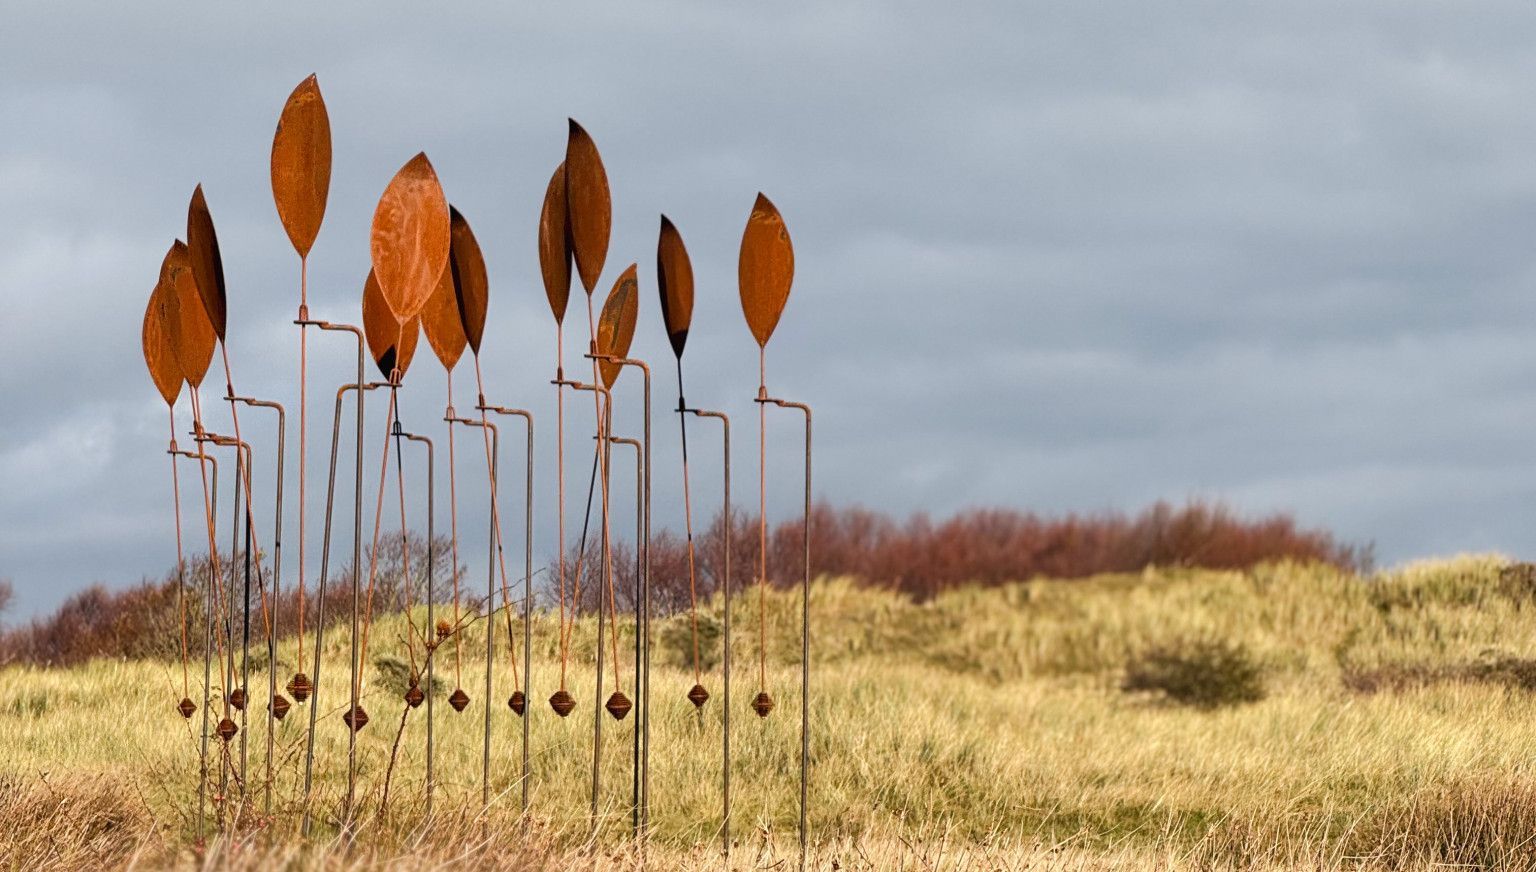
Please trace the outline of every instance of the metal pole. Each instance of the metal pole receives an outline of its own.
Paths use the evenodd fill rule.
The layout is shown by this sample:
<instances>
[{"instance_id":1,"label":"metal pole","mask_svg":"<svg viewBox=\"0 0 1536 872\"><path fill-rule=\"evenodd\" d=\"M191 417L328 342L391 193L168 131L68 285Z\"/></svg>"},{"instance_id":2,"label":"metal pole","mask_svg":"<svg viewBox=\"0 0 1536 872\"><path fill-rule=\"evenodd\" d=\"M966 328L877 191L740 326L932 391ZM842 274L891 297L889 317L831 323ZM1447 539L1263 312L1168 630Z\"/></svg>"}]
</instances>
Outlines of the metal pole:
<instances>
[{"instance_id":1,"label":"metal pole","mask_svg":"<svg viewBox=\"0 0 1536 872\"><path fill-rule=\"evenodd\" d=\"M805 869L808 837L807 815L808 803L809 740L810 614L809 596L810 586L810 539L809 530L812 494L812 410L807 404L762 396L757 399L757 403L771 403L782 408L798 409L805 414L805 489L802 537L803 543L802 624L802 680L799 835L800 841L800 869Z\"/></svg>"},{"instance_id":2,"label":"metal pole","mask_svg":"<svg viewBox=\"0 0 1536 872\"><path fill-rule=\"evenodd\" d=\"M489 535L486 616L486 659L484 719L482 758L482 808L488 808L490 793L490 777L491 705L493 678L495 626L495 589L497 537L497 527L494 516L489 525ZM483 427L490 430L492 437L492 451L489 486L493 489L498 488L499 452L499 431L495 424L481 422Z\"/></svg>"},{"instance_id":3,"label":"metal pole","mask_svg":"<svg viewBox=\"0 0 1536 872\"><path fill-rule=\"evenodd\" d=\"M722 847L728 867L731 847L730 832L730 727L731 705L730 687L731 661L731 604L730 595L731 573L731 478L730 419L723 412L692 409L683 409L697 416L718 418L722 422L723 442L723 553L724 563L722 589L724 602L722 680L722 714L723 718L722 741Z\"/></svg>"},{"instance_id":4,"label":"metal pole","mask_svg":"<svg viewBox=\"0 0 1536 872\"><path fill-rule=\"evenodd\" d=\"M633 600L636 624L634 663L635 676L641 675L643 667L643 635L640 631L642 584L642 551L644 524L644 487L641 443L638 439L623 437L613 437L612 441L617 444L629 445L635 448L636 543ZM632 771L632 827L636 836L640 835L641 819L641 730L636 729L633 734ZM617 619L615 615L615 632Z\"/></svg>"},{"instance_id":5,"label":"metal pole","mask_svg":"<svg viewBox=\"0 0 1536 872\"><path fill-rule=\"evenodd\" d=\"M434 577L435 555L433 542L435 533L434 524L435 483L434 478L434 447L431 438L410 433L402 433L405 439L422 443L426 446L427 466L427 543L426 554L427 606L427 639L433 639L435 590L433 582ZM426 740L426 817L431 820L433 808L434 770L433 692L435 649L435 642L430 642L426 655L427 711Z\"/></svg>"},{"instance_id":6,"label":"metal pole","mask_svg":"<svg viewBox=\"0 0 1536 872\"><path fill-rule=\"evenodd\" d=\"M324 631L324 612L331 538L331 528L342 394L346 388L358 389L355 450L356 456L353 581L354 652L356 643L357 589L357 576L360 565L362 533L363 432L365 379L364 336L360 329L351 325L309 320L302 317L295 324L316 326L323 331L351 332L357 343L357 382L338 390L333 430L321 575L317 605L314 651L314 675L310 681L310 714L306 738L306 753L301 834L308 837L312 823L311 799L313 778L314 738L319 704L318 699ZM344 819L350 821L355 759L354 753L355 733L349 730L348 789ZM355 678L355 654L352 663ZM356 706L355 693L351 705ZM355 679L350 685L355 688Z\"/></svg>"},{"instance_id":7,"label":"metal pole","mask_svg":"<svg viewBox=\"0 0 1536 872\"><path fill-rule=\"evenodd\" d=\"M266 751L266 782L264 788L264 813L270 816L272 799L275 718L279 720L285 715L289 707L286 697L280 702L276 683L277 673L276 638L279 631L283 489L285 442L285 409L280 403L248 397L230 396L229 401L242 403L250 407L274 409L277 414L277 450L276 465L273 573L271 589L270 624L268 631L269 696Z\"/></svg>"},{"instance_id":8,"label":"metal pole","mask_svg":"<svg viewBox=\"0 0 1536 872\"><path fill-rule=\"evenodd\" d=\"M594 354L589 357L640 369L643 380L643 435L644 525L642 560L642 574L643 603L637 605L641 613L637 634L643 637L643 674L636 675L636 686L640 709L637 730L641 733L640 752L640 815L637 835L643 840L649 833L649 756L650 722L649 715L651 652L651 581L650 562L651 540L651 486L652 478L651 447L652 375L649 366L641 359Z\"/></svg>"},{"instance_id":9,"label":"metal pole","mask_svg":"<svg viewBox=\"0 0 1536 872\"><path fill-rule=\"evenodd\" d=\"M527 707L532 698L531 679L531 651L533 512L534 424L532 412L524 409L490 406L482 403L476 408L483 413L488 411L499 415L523 417L526 425L525 500L525 564L523 613L524 645L523 675L524 707L522 718L522 787L521 792L522 812L525 816L528 810L530 769L529 739L530 729Z\"/></svg>"},{"instance_id":10,"label":"metal pole","mask_svg":"<svg viewBox=\"0 0 1536 872\"><path fill-rule=\"evenodd\" d=\"M206 794L208 767L207 758L209 735L209 707L210 695L213 612L213 598L211 589L205 592L204 681L200 751L200 772L198 788L198 805L197 832L199 840L204 838L206 830ZM213 457L175 448L174 438L169 452L174 465L176 455L199 461L200 466L205 460L212 468L212 493L204 512L216 515L217 495L217 460ZM210 555L210 581L212 577L212 555Z\"/></svg>"}]
</instances>

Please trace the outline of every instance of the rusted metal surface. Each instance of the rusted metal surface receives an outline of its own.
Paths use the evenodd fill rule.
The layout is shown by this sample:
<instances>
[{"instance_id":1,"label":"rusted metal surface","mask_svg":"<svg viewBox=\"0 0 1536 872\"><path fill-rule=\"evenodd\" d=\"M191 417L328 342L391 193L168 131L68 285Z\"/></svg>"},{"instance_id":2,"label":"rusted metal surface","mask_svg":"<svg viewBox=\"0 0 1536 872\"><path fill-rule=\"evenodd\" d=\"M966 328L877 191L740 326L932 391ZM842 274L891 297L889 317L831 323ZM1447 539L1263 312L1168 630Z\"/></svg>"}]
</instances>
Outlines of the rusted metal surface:
<instances>
[{"instance_id":1,"label":"rusted metal surface","mask_svg":"<svg viewBox=\"0 0 1536 872\"><path fill-rule=\"evenodd\" d=\"M538 234L539 257L542 277L548 301L557 324L562 323L568 305L572 267L572 255L566 197L565 162L556 168L548 184L541 210Z\"/></svg>"},{"instance_id":2,"label":"rusted metal surface","mask_svg":"<svg viewBox=\"0 0 1536 872\"><path fill-rule=\"evenodd\" d=\"M217 735L227 743L237 734L238 728L234 721L227 717L221 719L217 727Z\"/></svg>"},{"instance_id":3,"label":"rusted metal surface","mask_svg":"<svg viewBox=\"0 0 1536 872\"><path fill-rule=\"evenodd\" d=\"M454 288L452 269L443 271L437 286L420 316L423 331L435 355L450 373L461 357L467 343L463 322Z\"/></svg>"},{"instance_id":4,"label":"rusted metal surface","mask_svg":"<svg viewBox=\"0 0 1536 872\"><path fill-rule=\"evenodd\" d=\"M419 707L425 699L425 695L418 683L412 683L410 687L404 695L405 702L412 708Z\"/></svg>"},{"instance_id":5,"label":"rusted metal surface","mask_svg":"<svg viewBox=\"0 0 1536 872\"><path fill-rule=\"evenodd\" d=\"M159 283L167 289L159 296L163 307L162 322L168 329L172 349L182 375L193 388L199 387L212 361L217 341L217 336L201 301L185 244L178 240L169 249L162 263Z\"/></svg>"},{"instance_id":6,"label":"rusted metal surface","mask_svg":"<svg viewBox=\"0 0 1536 872\"><path fill-rule=\"evenodd\" d=\"M386 301L374 273L370 272L365 284L362 301L363 329L369 349L378 368L387 380L396 369L403 376L412 361L420 331L421 319L419 315L413 316L404 322L398 322Z\"/></svg>"},{"instance_id":7,"label":"rusted metal surface","mask_svg":"<svg viewBox=\"0 0 1536 872\"><path fill-rule=\"evenodd\" d=\"M314 74L298 85L288 98L278 121L271 152L271 184L276 208L287 235L300 257L307 257L321 226L327 203L332 161L331 135L327 110Z\"/></svg>"},{"instance_id":8,"label":"rusted metal surface","mask_svg":"<svg viewBox=\"0 0 1536 872\"><path fill-rule=\"evenodd\" d=\"M342 718L344 722L354 734L366 726L369 721L369 716L360 704L353 707L343 714Z\"/></svg>"},{"instance_id":9,"label":"rusted metal surface","mask_svg":"<svg viewBox=\"0 0 1536 872\"><path fill-rule=\"evenodd\" d=\"M520 717L524 715L526 708L526 696L523 691L519 690L513 692L508 699L509 708Z\"/></svg>"},{"instance_id":10,"label":"rusted metal surface","mask_svg":"<svg viewBox=\"0 0 1536 872\"><path fill-rule=\"evenodd\" d=\"M765 346L775 329L789 296L794 273L794 258L792 244L784 222L778 210L767 197L759 193L743 235L739 254L738 275L741 303L749 328L760 346Z\"/></svg>"},{"instance_id":11,"label":"rusted metal surface","mask_svg":"<svg viewBox=\"0 0 1536 872\"><path fill-rule=\"evenodd\" d=\"M610 292L602 308L597 327L596 346L599 358L598 363L604 385L611 388L622 370L622 364L617 360L626 357L633 339L637 319L638 299L637 264L631 264L621 275Z\"/></svg>"},{"instance_id":12,"label":"rusted metal surface","mask_svg":"<svg viewBox=\"0 0 1536 872\"><path fill-rule=\"evenodd\" d=\"M565 164L566 198L570 242L575 263L581 282L589 295L595 290L606 259L611 229L611 197L603 162L594 141L583 127L570 118Z\"/></svg>"},{"instance_id":13,"label":"rusted metal surface","mask_svg":"<svg viewBox=\"0 0 1536 872\"><path fill-rule=\"evenodd\" d=\"M153 383L168 406L173 406L179 396L184 380L165 320L167 309L164 298L170 291L164 282L159 282L151 292L143 319L141 335L144 358Z\"/></svg>"},{"instance_id":14,"label":"rusted metal surface","mask_svg":"<svg viewBox=\"0 0 1536 872\"><path fill-rule=\"evenodd\" d=\"M568 716L576 707L576 701L566 689L558 689L549 699L550 706L555 713L563 718Z\"/></svg>"},{"instance_id":15,"label":"rusted metal surface","mask_svg":"<svg viewBox=\"0 0 1536 872\"><path fill-rule=\"evenodd\" d=\"M185 719L190 719L197 710L196 704L188 697L183 697L177 707L178 710Z\"/></svg>"},{"instance_id":16,"label":"rusted metal surface","mask_svg":"<svg viewBox=\"0 0 1536 872\"><path fill-rule=\"evenodd\" d=\"M385 190L376 207L371 225L370 247L373 269L385 301L396 320L404 323L420 312L431 295L447 262L450 245L450 220L447 202L434 169L424 153L418 153L399 170Z\"/></svg>"},{"instance_id":17,"label":"rusted metal surface","mask_svg":"<svg viewBox=\"0 0 1536 872\"><path fill-rule=\"evenodd\" d=\"M313 686L306 673L298 672L292 678L286 686L287 691L291 694L298 703L304 703L309 697Z\"/></svg>"},{"instance_id":18,"label":"rusted metal surface","mask_svg":"<svg viewBox=\"0 0 1536 872\"><path fill-rule=\"evenodd\" d=\"M449 704L453 707L456 712L463 712L470 702L470 698L462 688L459 688L454 691L448 700Z\"/></svg>"},{"instance_id":19,"label":"rusted metal surface","mask_svg":"<svg viewBox=\"0 0 1536 872\"><path fill-rule=\"evenodd\" d=\"M462 322L462 329L473 352L478 355L482 341L488 306L488 279L482 252L469 224L462 214L451 208L451 238L449 268Z\"/></svg>"},{"instance_id":20,"label":"rusted metal surface","mask_svg":"<svg viewBox=\"0 0 1536 872\"><path fill-rule=\"evenodd\" d=\"M761 691L755 697L751 705L760 718L767 718L775 706L775 703L771 696L765 691Z\"/></svg>"},{"instance_id":21,"label":"rusted metal surface","mask_svg":"<svg viewBox=\"0 0 1536 872\"><path fill-rule=\"evenodd\" d=\"M279 694L272 698L269 708L273 716L279 721L283 719L291 708L289 701L283 695Z\"/></svg>"},{"instance_id":22,"label":"rusted metal surface","mask_svg":"<svg viewBox=\"0 0 1536 872\"><path fill-rule=\"evenodd\" d=\"M604 707L615 720L623 720L632 709L633 705L626 695L619 691L615 691L608 699ZM617 632L616 626L613 632Z\"/></svg>"},{"instance_id":23,"label":"rusted metal surface","mask_svg":"<svg viewBox=\"0 0 1536 872\"><path fill-rule=\"evenodd\" d=\"M226 336L226 287L217 235L200 183L194 191L189 204L187 223L187 247L190 264L205 310L217 336L221 342Z\"/></svg>"},{"instance_id":24,"label":"rusted metal surface","mask_svg":"<svg viewBox=\"0 0 1536 872\"><path fill-rule=\"evenodd\" d=\"M657 278L663 322L675 355L680 358L683 352L691 322L694 298L694 280L690 259L681 236L673 223L662 214L657 251Z\"/></svg>"},{"instance_id":25,"label":"rusted metal surface","mask_svg":"<svg viewBox=\"0 0 1536 872\"><path fill-rule=\"evenodd\" d=\"M701 684L696 683L687 693L687 699L696 707L701 708L709 699L710 695L705 687Z\"/></svg>"}]
</instances>

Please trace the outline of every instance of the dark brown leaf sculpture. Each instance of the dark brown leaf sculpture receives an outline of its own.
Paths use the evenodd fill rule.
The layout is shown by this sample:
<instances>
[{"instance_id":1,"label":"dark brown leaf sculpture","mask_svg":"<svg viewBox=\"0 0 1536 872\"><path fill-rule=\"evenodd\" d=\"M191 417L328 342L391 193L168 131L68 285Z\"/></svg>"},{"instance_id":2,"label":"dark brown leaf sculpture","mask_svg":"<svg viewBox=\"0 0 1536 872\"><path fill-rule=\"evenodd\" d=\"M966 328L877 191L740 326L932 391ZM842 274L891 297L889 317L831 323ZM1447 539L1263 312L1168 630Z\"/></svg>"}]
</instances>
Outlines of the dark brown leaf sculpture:
<instances>
[{"instance_id":1,"label":"dark brown leaf sculpture","mask_svg":"<svg viewBox=\"0 0 1536 872\"><path fill-rule=\"evenodd\" d=\"M562 322L568 305L572 265L572 256L569 235L570 230L568 222L565 165L563 161L556 169L549 182L541 211L538 237L540 266L546 294L557 324Z\"/></svg>"},{"instance_id":2,"label":"dark brown leaf sculpture","mask_svg":"<svg viewBox=\"0 0 1536 872\"><path fill-rule=\"evenodd\" d=\"M488 279L482 252L467 220L455 209L451 209L451 239L449 269L462 323L462 330L474 354L479 354L488 307Z\"/></svg>"},{"instance_id":3,"label":"dark brown leaf sculpture","mask_svg":"<svg viewBox=\"0 0 1536 872\"><path fill-rule=\"evenodd\" d=\"M657 278L663 322L675 355L681 358L690 326L694 296L694 282L690 259L680 234L670 220L663 214L658 242L657 257Z\"/></svg>"},{"instance_id":4,"label":"dark brown leaf sculpture","mask_svg":"<svg viewBox=\"0 0 1536 872\"><path fill-rule=\"evenodd\" d=\"M594 292L605 262L611 232L611 203L610 192L602 160L592 137L572 118L569 122L569 131L565 164L566 202L572 252L581 281L588 295Z\"/></svg>"},{"instance_id":5,"label":"dark brown leaf sculpture","mask_svg":"<svg viewBox=\"0 0 1536 872\"><path fill-rule=\"evenodd\" d=\"M224 341L226 334L226 289L221 257L215 228L201 186L197 185L189 204L187 223L187 248L193 275L209 319L219 340Z\"/></svg>"}]
</instances>

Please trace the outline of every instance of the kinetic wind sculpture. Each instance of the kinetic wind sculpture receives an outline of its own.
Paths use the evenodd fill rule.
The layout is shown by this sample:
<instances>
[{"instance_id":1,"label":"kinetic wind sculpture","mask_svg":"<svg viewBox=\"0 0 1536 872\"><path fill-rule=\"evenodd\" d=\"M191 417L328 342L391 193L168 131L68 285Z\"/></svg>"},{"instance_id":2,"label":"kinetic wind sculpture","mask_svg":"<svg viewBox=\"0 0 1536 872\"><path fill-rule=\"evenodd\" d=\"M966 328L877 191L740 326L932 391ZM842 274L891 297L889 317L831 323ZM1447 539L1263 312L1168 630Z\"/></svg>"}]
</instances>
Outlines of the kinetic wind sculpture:
<instances>
[{"instance_id":1,"label":"kinetic wind sculpture","mask_svg":"<svg viewBox=\"0 0 1536 872\"><path fill-rule=\"evenodd\" d=\"M304 835L309 833L342 406L347 392L356 390L357 416L349 692L346 704L330 703L348 729L347 786L339 820L352 833L358 772L358 734L370 720L362 702L381 560L385 491L393 449L404 577L399 589L411 675L401 711L402 733L411 710L427 702L425 794L430 811L435 783L433 705L435 655L453 636L455 686L448 703L461 712L472 701L462 685L461 630L482 613L464 614L458 572L455 425L479 428L485 451L490 515L486 596L486 705L482 752L482 804L489 805L496 611L503 610L513 688L506 704L522 722L522 807L528 811L532 599L533 415L488 402L480 359L489 297L483 254L465 217L448 204L431 163L420 153L398 170L378 202L370 228L370 271L363 290L361 327L310 318L307 296L307 260L325 215L331 167L331 137L325 105L313 75L294 89L281 113L271 151L271 181L277 212L299 259L299 562L296 594L297 660L284 688L296 704L309 704L302 801ZM640 302L636 265L621 273L599 308L593 296L608 254L612 215L607 175L594 141L578 123L570 121L564 159L549 181L540 214L538 247L542 279L556 324L558 575L560 681L549 705L563 719L577 708L566 682L585 569L596 581L598 643L594 663L592 826L598 827L603 713L621 721L634 710L631 811L637 838L648 832L651 638L651 372L645 361L629 356ZM179 457L195 460L201 476L208 554L205 601L203 719L198 827L203 828L210 735L221 739L220 783L216 803L220 828L238 823L249 783L246 761L253 569L268 663L266 807L272 809L276 726L292 705L278 688L285 411L280 403L235 395L226 338L226 285L213 221L200 185L189 203L186 245L178 241L167 253L141 328L145 361L170 418L182 684L177 710L189 722L200 708L191 693L188 587L181 523ZM711 697L702 664L686 421L689 415L722 420L725 638L722 670L721 839L727 858L731 847L731 708L730 424L724 413L688 407L681 364L695 300L691 263L677 228L663 215L656 255L661 312L676 361L687 547L692 684L685 697L701 715ZM808 788L810 408L768 395L765 348L786 303L793 272L793 251L778 211L760 194L742 241L738 274L743 309L760 351L759 600L766 592L766 406L803 410L806 422L806 515L802 650L800 842L804 866ZM358 349L358 375L336 391L316 614L308 615L307 516L307 330L353 333ZM439 620L433 535L434 448L430 439L403 429L398 395L422 331L446 370L453 617ZM565 552L564 395L566 388L592 392L596 442L585 517L590 524L593 496L600 496L600 566L591 568L585 529L572 573ZM612 558L612 445L636 448L636 534L634 699L627 695L619 654L619 618ZM527 428L522 663L518 662L499 493L499 434L491 415L523 417ZM240 405L277 412L271 575L264 570L255 517L254 448L238 421ZM427 448L426 626L411 618L415 595L403 455L407 439ZM366 584L362 581L364 395L381 387L389 390ZM591 380L569 381L563 368L563 323L574 273L586 291ZM614 436L615 383L626 366L642 372L644 432L639 440ZM206 445L233 448L236 466L229 560L221 560L217 543L217 464ZM199 391L215 350L221 350L233 435L208 429ZM452 373L467 347L475 356L478 419L458 417L452 402ZM766 615L759 609L759 689L751 707L764 718L775 706L767 684ZM196 452L177 447L174 409L184 381L188 385ZM213 659L218 659L221 712L213 711ZM383 805L387 803L399 736L383 778ZM365 346L384 380L365 381ZM612 669L612 692L605 695L605 665ZM236 668L237 620L242 658ZM231 744L240 738L238 764Z\"/></svg>"},{"instance_id":2,"label":"kinetic wind sculpture","mask_svg":"<svg viewBox=\"0 0 1536 872\"><path fill-rule=\"evenodd\" d=\"M702 681L698 633L698 612L695 551L693 537L686 420L688 414L720 420L723 428L722 503L723 531L722 591L724 612L722 651L722 793L721 831L722 847L728 861L730 850L730 743L731 569L730 420L723 412L689 408L684 397L682 357L690 327L694 300L694 282L691 262L679 231L663 214L658 240L657 261L657 280L663 321L676 361L686 540L686 549L690 604L690 625L695 683L686 696L700 713L710 696Z\"/></svg>"},{"instance_id":3,"label":"kinetic wind sculpture","mask_svg":"<svg viewBox=\"0 0 1536 872\"><path fill-rule=\"evenodd\" d=\"M775 704L767 689L766 666L767 650L766 619L767 553L766 495L766 409L768 405L801 410L805 418L805 486L802 530L804 557L802 592L802 650L800 792L800 868L806 867L809 740L810 611L809 606L810 565L809 518L811 505L811 409L807 404L770 397L766 387L766 347L787 302L793 278L794 264L793 248L784 221L771 200L759 193L743 235L738 262L739 291L746 321L759 346L760 385L755 401L759 406L760 419L759 508L759 691L751 705L760 718L767 718Z\"/></svg>"}]
</instances>

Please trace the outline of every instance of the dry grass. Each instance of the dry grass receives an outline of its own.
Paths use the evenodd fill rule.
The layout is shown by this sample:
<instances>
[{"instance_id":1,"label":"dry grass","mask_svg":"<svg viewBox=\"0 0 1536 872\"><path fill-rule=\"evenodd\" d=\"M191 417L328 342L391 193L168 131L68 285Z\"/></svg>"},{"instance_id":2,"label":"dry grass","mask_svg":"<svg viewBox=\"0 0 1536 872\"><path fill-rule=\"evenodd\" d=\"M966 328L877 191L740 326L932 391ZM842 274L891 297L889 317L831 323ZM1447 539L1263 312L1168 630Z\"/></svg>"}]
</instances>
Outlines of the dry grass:
<instances>
[{"instance_id":1,"label":"dry grass","mask_svg":"<svg viewBox=\"0 0 1536 872\"><path fill-rule=\"evenodd\" d=\"M1280 564L1246 572L1172 571L948 591L925 603L836 581L816 587L813 823L816 868L943 870L1080 869L1272 869L1536 868L1536 695L1520 680L1454 680L1382 685L1366 695L1349 688L1349 675L1523 661L1536 656L1532 588L1495 556L1415 565L1364 579L1327 566ZM533 818L517 817L517 721L503 703L513 684L503 660L492 701L494 801L484 818L479 809L479 726L484 715L481 624L466 631L463 684L475 700L462 716L439 704L437 815L428 820L421 805L422 713L411 715L388 810L380 810L381 779L401 709L373 669L366 704L374 719L359 742L359 831L349 844L335 836L346 749L336 684L321 701L320 835L307 844L292 837L300 764L302 706L275 733L274 817L262 816L264 720L249 729L253 779L235 840L195 848L196 751L192 731L170 708L179 695L180 668L160 661L96 661L73 670L0 669L0 868L192 867L200 862L235 867L623 869L637 864L626 839L631 720L603 725L608 748L599 837L588 840L592 682L572 672L571 690L586 707L560 722L541 701L553 689L554 620L535 626ZM781 707L765 722L750 715L756 597L739 598L733 731L736 868L784 868L795 838L797 598L791 593L770 595L770 686ZM677 617L658 632L653 719L653 869L717 868L719 680L701 725L682 696L692 682ZM1193 638L1240 644L1264 673L1265 698L1209 711L1121 690L1127 665L1143 652ZM378 654L403 655L398 616L374 631ZM592 626L579 628L574 661L587 670L593 658ZM325 680L344 674L345 653L331 644ZM278 672L286 680L292 650L283 648Z\"/></svg>"}]
</instances>

